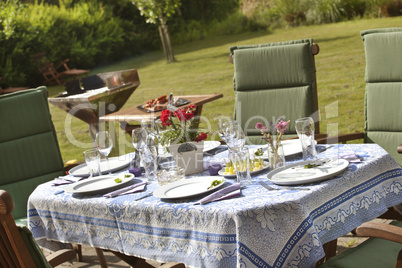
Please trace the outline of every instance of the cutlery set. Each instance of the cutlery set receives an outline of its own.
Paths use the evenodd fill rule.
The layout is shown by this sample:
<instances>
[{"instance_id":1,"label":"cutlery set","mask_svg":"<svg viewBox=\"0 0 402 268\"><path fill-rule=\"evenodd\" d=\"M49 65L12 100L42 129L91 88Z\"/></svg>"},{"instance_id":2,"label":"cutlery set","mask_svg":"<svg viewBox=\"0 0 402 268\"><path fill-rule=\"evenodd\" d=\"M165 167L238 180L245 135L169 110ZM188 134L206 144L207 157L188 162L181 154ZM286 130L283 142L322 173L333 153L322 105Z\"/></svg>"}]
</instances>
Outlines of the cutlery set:
<instances>
[{"instance_id":1,"label":"cutlery set","mask_svg":"<svg viewBox=\"0 0 402 268\"><path fill-rule=\"evenodd\" d=\"M280 186L280 188L275 188L270 186L263 181L259 181L260 184L265 188L270 191L273 190L296 190L309 191L310 189L311 188L297 187L286 187Z\"/></svg>"}]
</instances>

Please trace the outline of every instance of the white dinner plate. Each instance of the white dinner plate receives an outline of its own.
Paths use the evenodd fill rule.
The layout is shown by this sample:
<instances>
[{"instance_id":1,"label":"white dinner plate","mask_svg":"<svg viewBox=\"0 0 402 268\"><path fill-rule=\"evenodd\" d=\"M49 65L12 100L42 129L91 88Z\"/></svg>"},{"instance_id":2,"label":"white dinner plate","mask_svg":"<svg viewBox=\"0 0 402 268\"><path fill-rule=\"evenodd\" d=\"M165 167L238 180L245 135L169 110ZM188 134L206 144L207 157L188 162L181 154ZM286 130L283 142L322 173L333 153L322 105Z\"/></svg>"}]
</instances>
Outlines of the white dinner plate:
<instances>
[{"instance_id":1,"label":"white dinner plate","mask_svg":"<svg viewBox=\"0 0 402 268\"><path fill-rule=\"evenodd\" d=\"M225 179L220 177L214 176L203 176L201 177L193 177L195 178L181 180L170 183L163 186L154 191L153 196L160 198L169 199L182 198L189 197L213 191L216 189L221 187L225 183ZM223 180L223 182L218 185L208 189L211 185L214 180Z\"/></svg>"},{"instance_id":2,"label":"white dinner plate","mask_svg":"<svg viewBox=\"0 0 402 268\"><path fill-rule=\"evenodd\" d=\"M346 159L320 159L318 160L311 160L298 162L290 164L280 168L274 170L268 173L267 178L272 182L279 185L293 185L311 183L320 181L328 179L333 177L341 173L348 167L349 163ZM304 167L309 164L317 164L317 167L307 168Z\"/></svg>"},{"instance_id":3,"label":"white dinner plate","mask_svg":"<svg viewBox=\"0 0 402 268\"><path fill-rule=\"evenodd\" d=\"M121 174L117 175L104 175L86 179L79 181L80 182L70 184L64 187L65 192L71 193L75 193L86 194L92 193L92 194L114 189L115 188L119 188L123 186L129 182L134 178L134 174ZM122 179L119 183L114 180L117 178Z\"/></svg>"},{"instance_id":4,"label":"white dinner plate","mask_svg":"<svg viewBox=\"0 0 402 268\"><path fill-rule=\"evenodd\" d=\"M218 173L219 175L229 178L235 178L237 177L236 174L232 175L227 175L223 174L225 173L225 167L223 167ZM264 161L264 163L265 167L256 171L254 171L250 172L250 175L253 175L263 171L269 168L269 163Z\"/></svg>"},{"instance_id":5,"label":"white dinner plate","mask_svg":"<svg viewBox=\"0 0 402 268\"><path fill-rule=\"evenodd\" d=\"M126 167L130 164L131 157L127 153L126 155L118 157L113 157L109 158L109 163L111 171L112 172L113 172L117 171ZM87 177L91 174L89 174L89 170L86 164L85 163L72 168L69 172L69 174L79 177ZM101 173L106 175L109 171L108 166L106 159L102 159L100 163Z\"/></svg>"},{"instance_id":6,"label":"white dinner plate","mask_svg":"<svg viewBox=\"0 0 402 268\"><path fill-rule=\"evenodd\" d=\"M299 139L292 139L288 140L285 140L281 141L283 148L285 156L291 156L302 153L302 148L301 143ZM264 153L262 157L264 159L268 159L267 146L266 144L263 148ZM259 149L257 148L258 149L253 149L252 152L254 152Z\"/></svg>"}]
</instances>

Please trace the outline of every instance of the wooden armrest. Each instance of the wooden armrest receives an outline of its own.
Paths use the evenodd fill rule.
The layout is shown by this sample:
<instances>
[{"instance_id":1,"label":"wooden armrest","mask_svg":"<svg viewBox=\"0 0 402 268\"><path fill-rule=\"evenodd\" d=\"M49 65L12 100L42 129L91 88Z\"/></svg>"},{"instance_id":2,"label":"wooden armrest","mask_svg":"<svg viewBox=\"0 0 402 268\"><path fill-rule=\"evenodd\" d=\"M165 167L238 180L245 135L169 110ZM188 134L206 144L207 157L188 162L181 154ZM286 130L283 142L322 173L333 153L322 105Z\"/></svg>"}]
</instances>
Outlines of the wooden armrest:
<instances>
[{"instance_id":1,"label":"wooden armrest","mask_svg":"<svg viewBox=\"0 0 402 268\"><path fill-rule=\"evenodd\" d=\"M312 45L312 53L313 55L317 55L319 52L319 48L318 44L314 43Z\"/></svg>"},{"instance_id":2,"label":"wooden armrest","mask_svg":"<svg viewBox=\"0 0 402 268\"><path fill-rule=\"evenodd\" d=\"M70 261L76 258L76 252L72 249L62 249L64 250L59 250L47 256L46 258L50 265L53 267L57 266L65 262Z\"/></svg>"},{"instance_id":3,"label":"wooden armrest","mask_svg":"<svg viewBox=\"0 0 402 268\"><path fill-rule=\"evenodd\" d=\"M230 63L234 64L233 63L233 57L231 53L229 55L229 59Z\"/></svg>"},{"instance_id":4,"label":"wooden armrest","mask_svg":"<svg viewBox=\"0 0 402 268\"><path fill-rule=\"evenodd\" d=\"M364 137L364 133L360 132L358 132L356 133L344 134L342 135L316 139L317 143L320 144L326 144L345 143L350 140L363 139Z\"/></svg>"},{"instance_id":5,"label":"wooden armrest","mask_svg":"<svg viewBox=\"0 0 402 268\"><path fill-rule=\"evenodd\" d=\"M185 265L183 263L179 263L169 262L170 263L166 263L160 266L157 267L159 268L185 268Z\"/></svg>"},{"instance_id":6,"label":"wooden armrest","mask_svg":"<svg viewBox=\"0 0 402 268\"><path fill-rule=\"evenodd\" d=\"M70 59L66 59L63 61L58 65L57 66L55 69L57 70L58 69L63 66L68 70L69 68L65 65L69 60Z\"/></svg>"},{"instance_id":7,"label":"wooden armrest","mask_svg":"<svg viewBox=\"0 0 402 268\"><path fill-rule=\"evenodd\" d=\"M402 144L400 144L397 148L397 152L400 154L402 154Z\"/></svg>"},{"instance_id":8,"label":"wooden armrest","mask_svg":"<svg viewBox=\"0 0 402 268\"><path fill-rule=\"evenodd\" d=\"M374 222L366 222L368 223L364 223L356 229L356 234L359 236L371 237L375 237L380 238L399 243L402 243L402 228L392 225L384 223Z\"/></svg>"}]
</instances>

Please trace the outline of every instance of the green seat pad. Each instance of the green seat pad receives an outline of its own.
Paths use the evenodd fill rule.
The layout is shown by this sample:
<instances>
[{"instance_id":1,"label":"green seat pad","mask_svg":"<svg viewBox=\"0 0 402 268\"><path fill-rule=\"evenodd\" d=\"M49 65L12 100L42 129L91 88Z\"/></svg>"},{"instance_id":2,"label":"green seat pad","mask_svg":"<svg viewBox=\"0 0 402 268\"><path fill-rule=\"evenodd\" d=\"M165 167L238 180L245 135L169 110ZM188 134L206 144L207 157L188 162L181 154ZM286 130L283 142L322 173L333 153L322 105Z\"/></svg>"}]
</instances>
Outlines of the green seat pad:
<instances>
[{"instance_id":1,"label":"green seat pad","mask_svg":"<svg viewBox=\"0 0 402 268\"><path fill-rule=\"evenodd\" d=\"M34 262L38 268L51 268L50 264L47 261L43 253L37 244L30 230L25 226L18 226L18 229L27 248Z\"/></svg>"},{"instance_id":2,"label":"green seat pad","mask_svg":"<svg viewBox=\"0 0 402 268\"><path fill-rule=\"evenodd\" d=\"M62 160L57 138L49 110L48 104L46 87L40 87L36 89L30 89L0 96L0 120L1 124L0 139L0 188L6 190L13 198L15 205L13 215L15 219L23 218L27 217L27 203L29 196L38 185L64 174L64 165Z\"/></svg>"},{"instance_id":3,"label":"green seat pad","mask_svg":"<svg viewBox=\"0 0 402 268\"><path fill-rule=\"evenodd\" d=\"M289 88L246 91L239 91L235 92L236 96L235 107L236 119L241 125L247 137L248 136L261 136L260 131L255 129L256 123L260 122L267 126L270 121L274 122L281 116L290 121L290 122L287 134L295 134L292 136L297 136L295 128L295 120L302 117L310 116L313 112L311 108L314 107L313 100L313 93L310 86L305 86ZM260 144L260 142L256 142L255 144Z\"/></svg>"},{"instance_id":4,"label":"green seat pad","mask_svg":"<svg viewBox=\"0 0 402 268\"><path fill-rule=\"evenodd\" d=\"M371 238L354 248L346 251L334 257L330 258L327 262L320 266L324 268L349 268L361 267L368 268L372 267L379 268L395 267L395 265L399 251L402 249L402 244L378 238ZM397 226L402 227L402 222L392 222L392 224Z\"/></svg>"}]
</instances>

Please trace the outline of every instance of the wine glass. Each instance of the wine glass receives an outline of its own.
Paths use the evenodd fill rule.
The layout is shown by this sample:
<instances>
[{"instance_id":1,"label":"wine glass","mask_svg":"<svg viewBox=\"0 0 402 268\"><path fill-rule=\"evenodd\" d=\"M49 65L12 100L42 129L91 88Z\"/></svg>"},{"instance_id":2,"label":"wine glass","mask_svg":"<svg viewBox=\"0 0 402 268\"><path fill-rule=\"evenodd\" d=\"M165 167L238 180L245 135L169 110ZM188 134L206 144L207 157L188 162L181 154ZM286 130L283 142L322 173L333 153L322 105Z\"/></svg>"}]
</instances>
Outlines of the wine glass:
<instances>
[{"instance_id":1,"label":"wine glass","mask_svg":"<svg viewBox=\"0 0 402 268\"><path fill-rule=\"evenodd\" d=\"M230 124L231 119L229 118L220 118L218 122L218 133L220 137L228 146L229 147L227 140L228 136L227 129L228 131L228 127Z\"/></svg>"},{"instance_id":2,"label":"wine glass","mask_svg":"<svg viewBox=\"0 0 402 268\"><path fill-rule=\"evenodd\" d=\"M108 156L110 153L113 147L113 141L111 136L108 131L101 131L96 134L96 139L95 139L98 151L99 151L99 153L105 156L107 162L109 173L110 174L111 174L111 170L108 158Z\"/></svg>"}]
</instances>

